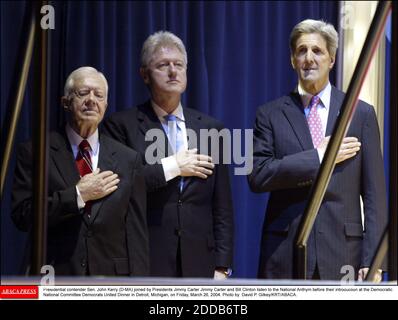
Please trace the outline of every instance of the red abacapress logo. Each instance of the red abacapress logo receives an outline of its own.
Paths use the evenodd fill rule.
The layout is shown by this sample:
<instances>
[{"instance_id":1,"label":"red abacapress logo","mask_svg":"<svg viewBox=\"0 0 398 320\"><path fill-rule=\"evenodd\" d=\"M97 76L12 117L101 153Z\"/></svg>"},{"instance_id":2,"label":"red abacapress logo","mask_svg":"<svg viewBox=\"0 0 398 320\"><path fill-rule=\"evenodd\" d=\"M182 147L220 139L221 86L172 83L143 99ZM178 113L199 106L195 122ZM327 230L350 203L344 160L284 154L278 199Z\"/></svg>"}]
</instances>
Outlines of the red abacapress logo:
<instances>
[{"instance_id":1,"label":"red abacapress logo","mask_svg":"<svg viewBox=\"0 0 398 320\"><path fill-rule=\"evenodd\" d=\"M38 299L39 292L38 291L38 286L0 286L0 299Z\"/></svg>"}]
</instances>

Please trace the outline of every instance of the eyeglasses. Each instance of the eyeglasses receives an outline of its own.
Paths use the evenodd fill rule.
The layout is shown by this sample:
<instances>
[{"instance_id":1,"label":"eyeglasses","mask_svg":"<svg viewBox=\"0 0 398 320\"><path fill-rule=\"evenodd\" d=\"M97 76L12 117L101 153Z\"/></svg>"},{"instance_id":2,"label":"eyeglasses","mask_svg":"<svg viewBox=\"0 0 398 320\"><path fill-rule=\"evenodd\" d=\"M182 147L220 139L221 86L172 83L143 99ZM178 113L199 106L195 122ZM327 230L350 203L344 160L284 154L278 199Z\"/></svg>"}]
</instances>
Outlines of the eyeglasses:
<instances>
[{"instance_id":1,"label":"eyeglasses","mask_svg":"<svg viewBox=\"0 0 398 320\"><path fill-rule=\"evenodd\" d=\"M91 92L93 92L95 97L98 101L102 101L105 100L105 94L102 92L95 89L85 88L81 88L83 89L75 90L73 92L76 96L77 97L82 100L88 98Z\"/></svg>"}]
</instances>

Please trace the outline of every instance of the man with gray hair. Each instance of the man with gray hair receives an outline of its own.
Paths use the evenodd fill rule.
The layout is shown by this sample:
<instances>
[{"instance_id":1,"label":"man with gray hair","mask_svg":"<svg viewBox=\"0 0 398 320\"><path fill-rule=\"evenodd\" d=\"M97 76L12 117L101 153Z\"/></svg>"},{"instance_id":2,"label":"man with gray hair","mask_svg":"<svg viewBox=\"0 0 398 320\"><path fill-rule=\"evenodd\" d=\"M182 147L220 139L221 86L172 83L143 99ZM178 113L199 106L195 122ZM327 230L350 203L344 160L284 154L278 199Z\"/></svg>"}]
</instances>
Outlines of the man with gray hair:
<instances>
[{"instance_id":1,"label":"man with gray hair","mask_svg":"<svg viewBox=\"0 0 398 320\"><path fill-rule=\"evenodd\" d=\"M54 267L55 275L146 276L149 271L149 253L145 206L146 202L145 182L139 171L141 160L137 153L107 136L99 135L98 126L102 120L107 107L108 85L104 75L91 67L82 67L72 72L66 80L62 104L67 116L67 123L61 131L50 133L49 142L48 193L48 230L47 263ZM25 143L19 149L14 180L12 218L17 227L23 231L30 231L33 218L32 214L31 143Z\"/></svg>"},{"instance_id":2,"label":"man with gray hair","mask_svg":"<svg viewBox=\"0 0 398 320\"><path fill-rule=\"evenodd\" d=\"M259 107L257 111L254 136L254 168L248 179L252 192L270 192L264 225L258 274L260 278L289 279L296 276L293 271L293 251L298 228L307 201L310 189L317 174L345 95L329 83L329 73L334 66L338 41L337 32L331 24L316 20L305 20L295 26L290 37L291 63L298 76L298 84L295 90L289 94ZM364 280L387 221L385 182L377 121L374 108L359 100L357 109L336 158L336 165L308 241L307 275L310 279L339 280L351 269L356 279ZM361 196L364 204L364 230L362 225L360 200Z\"/></svg>"},{"instance_id":3,"label":"man with gray hair","mask_svg":"<svg viewBox=\"0 0 398 320\"><path fill-rule=\"evenodd\" d=\"M228 169L226 165L212 163L212 158L205 154L199 154L197 149L187 137L188 131L194 132L199 139L201 129L223 129L222 123L193 109L182 107L181 96L186 89L187 77L186 73L188 60L184 44L178 37L168 31L159 31L148 37L142 48L140 73L151 94L151 99L138 107L113 114L104 123L105 132L117 140L138 151L146 163L143 170L148 190L147 214L150 239L150 253L151 275L161 277L206 277L225 278L230 273L233 251L233 214ZM147 133L155 129L161 133L158 143L158 163L152 163L145 156L147 149L153 142L146 139Z\"/></svg>"}]
</instances>

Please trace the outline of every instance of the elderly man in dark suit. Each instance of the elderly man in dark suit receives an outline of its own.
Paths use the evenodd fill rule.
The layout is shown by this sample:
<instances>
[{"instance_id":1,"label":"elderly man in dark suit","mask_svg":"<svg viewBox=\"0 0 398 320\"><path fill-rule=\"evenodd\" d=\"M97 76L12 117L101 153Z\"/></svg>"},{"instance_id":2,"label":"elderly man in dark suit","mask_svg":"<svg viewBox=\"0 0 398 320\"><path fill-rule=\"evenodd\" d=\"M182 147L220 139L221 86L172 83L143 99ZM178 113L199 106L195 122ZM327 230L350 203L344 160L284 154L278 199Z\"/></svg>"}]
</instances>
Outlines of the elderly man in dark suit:
<instances>
[{"instance_id":1,"label":"elderly man in dark suit","mask_svg":"<svg viewBox=\"0 0 398 320\"><path fill-rule=\"evenodd\" d=\"M233 214L228 170L220 158L220 164L213 164L207 149L198 153L196 148L200 143L200 129L222 130L222 124L214 119L197 111L182 106L180 99L186 87L187 54L184 45L180 39L170 32L160 31L150 36L143 45L141 60L141 75L151 94L151 100L135 108L116 113L104 121L105 132L122 143L140 152L146 164L143 170L148 190L147 214L149 228L151 275L173 277L207 277L224 278L231 272L233 250ZM159 163L153 163L146 152L153 142L146 135L155 129L164 136L159 138L157 152ZM193 139L187 139L190 130L199 139L196 145L192 143ZM221 154L222 147L216 151Z\"/></svg>"},{"instance_id":2,"label":"elderly man in dark suit","mask_svg":"<svg viewBox=\"0 0 398 320\"><path fill-rule=\"evenodd\" d=\"M248 180L252 190L256 192L271 192L267 208L262 237L259 272L259 278L282 278L288 279L293 277L293 259L294 243L299 223L307 201L310 188L316 176L345 95L329 83L329 73L334 64L338 40L338 36L333 26L322 21L305 20L295 26L290 36L291 62L298 75L298 86L295 91L289 94L258 108L255 125L254 140L254 168ZM309 239L308 248L307 274L314 279L338 280L342 278L347 266L351 266L359 280L365 277L375 252L387 219L385 184L377 121L374 108L360 100L357 109L339 151L336 161L336 165ZM364 229L362 224L360 200L361 196L364 204Z\"/></svg>"},{"instance_id":3,"label":"elderly man in dark suit","mask_svg":"<svg viewBox=\"0 0 398 320\"><path fill-rule=\"evenodd\" d=\"M144 178L140 175L141 159L137 153L107 136L98 134L98 126L103 118L107 105L108 86L104 75L92 67L81 67L70 74L65 85L65 94L62 101L68 120L64 129L58 132L52 132L49 139L48 198L48 234L47 263L53 266L56 275L67 275L146 276L149 271L149 252L146 219L146 198ZM17 227L24 231L29 231L32 224L32 216L31 143L25 143L19 149L13 191L13 204L12 217Z\"/></svg>"}]
</instances>

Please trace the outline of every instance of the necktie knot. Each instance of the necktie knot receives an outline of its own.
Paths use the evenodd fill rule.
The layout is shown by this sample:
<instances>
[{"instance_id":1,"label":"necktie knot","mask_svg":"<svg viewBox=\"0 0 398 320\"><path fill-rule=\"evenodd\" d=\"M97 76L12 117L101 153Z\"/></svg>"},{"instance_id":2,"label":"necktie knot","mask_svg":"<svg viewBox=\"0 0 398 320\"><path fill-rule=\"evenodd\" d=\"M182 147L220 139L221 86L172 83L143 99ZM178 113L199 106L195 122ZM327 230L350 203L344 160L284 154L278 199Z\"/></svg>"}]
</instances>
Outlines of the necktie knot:
<instances>
[{"instance_id":1,"label":"necktie knot","mask_svg":"<svg viewBox=\"0 0 398 320\"><path fill-rule=\"evenodd\" d=\"M176 116L172 114L167 114L169 115L165 115L164 118L164 119L169 122L170 121L177 121L177 117Z\"/></svg>"},{"instance_id":2,"label":"necktie knot","mask_svg":"<svg viewBox=\"0 0 398 320\"><path fill-rule=\"evenodd\" d=\"M83 139L79 145L79 149L83 152L87 152L91 150L91 147L88 141L84 139L84 141Z\"/></svg>"},{"instance_id":3,"label":"necktie knot","mask_svg":"<svg viewBox=\"0 0 398 320\"><path fill-rule=\"evenodd\" d=\"M321 99L317 96L313 96L310 101L310 109L312 109L312 108L317 106L319 104L320 100Z\"/></svg>"}]
</instances>

